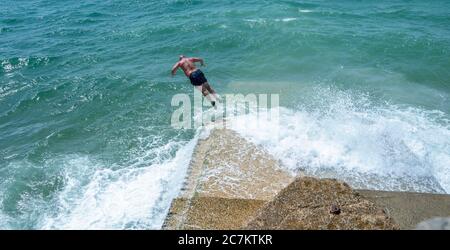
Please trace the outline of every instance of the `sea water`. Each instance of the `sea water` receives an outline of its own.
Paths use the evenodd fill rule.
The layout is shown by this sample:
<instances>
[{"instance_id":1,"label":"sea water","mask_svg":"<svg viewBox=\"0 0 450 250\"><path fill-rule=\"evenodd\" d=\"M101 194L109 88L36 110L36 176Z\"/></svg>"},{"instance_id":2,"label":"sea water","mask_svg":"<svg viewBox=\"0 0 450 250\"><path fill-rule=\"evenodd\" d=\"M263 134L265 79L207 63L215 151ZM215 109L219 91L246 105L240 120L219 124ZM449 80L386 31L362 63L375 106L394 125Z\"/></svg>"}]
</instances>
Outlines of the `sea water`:
<instances>
[{"instance_id":1,"label":"sea water","mask_svg":"<svg viewBox=\"0 0 450 250\"><path fill-rule=\"evenodd\" d=\"M193 88L180 71L175 78L170 77L170 70L180 54L205 58L207 66L202 68L211 85L220 93L280 94L280 123L266 122L256 130L245 129L237 116L230 127L277 158L288 171L305 173L313 176L339 178L358 188L413 191L450 194L450 1L328 1L254 0L250 1L194 0L71 1L43 0L14 1L0 0L0 229L119 229L160 228L171 201L178 193L201 129L174 129L170 125L172 111L171 100L175 94L186 93L193 97ZM278 133L270 133L279 126Z\"/></svg>"}]
</instances>

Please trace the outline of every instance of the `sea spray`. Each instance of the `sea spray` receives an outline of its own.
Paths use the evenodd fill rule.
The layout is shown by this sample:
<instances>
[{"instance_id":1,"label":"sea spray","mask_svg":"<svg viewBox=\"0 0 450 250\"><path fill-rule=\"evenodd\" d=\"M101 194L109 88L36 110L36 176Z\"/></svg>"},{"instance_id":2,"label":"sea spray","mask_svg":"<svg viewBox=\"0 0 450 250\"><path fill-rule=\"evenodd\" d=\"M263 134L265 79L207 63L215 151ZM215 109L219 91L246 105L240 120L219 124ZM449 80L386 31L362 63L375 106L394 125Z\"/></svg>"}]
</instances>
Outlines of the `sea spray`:
<instances>
[{"instance_id":1,"label":"sea spray","mask_svg":"<svg viewBox=\"0 0 450 250\"><path fill-rule=\"evenodd\" d=\"M448 121L443 113L426 111L420 109L402 108L390 104L376 106L366 99L339 90L316 87L317 101L326 104L323 108L310 109L311 106L322 107L318 102L304 107L300 106L296 110L280 108L280 123L264 123L257 130L247 129L248 125L244 126L243 120L248 121L256 120L256 114L248 114L228 122L229 126L251 141L264 148L282 162L285 167L293 171L301 171L311 176L338 178L346 181L356 188L387 190L447 193L450 191L450 131Z\"/></svg>"}]
</instances>

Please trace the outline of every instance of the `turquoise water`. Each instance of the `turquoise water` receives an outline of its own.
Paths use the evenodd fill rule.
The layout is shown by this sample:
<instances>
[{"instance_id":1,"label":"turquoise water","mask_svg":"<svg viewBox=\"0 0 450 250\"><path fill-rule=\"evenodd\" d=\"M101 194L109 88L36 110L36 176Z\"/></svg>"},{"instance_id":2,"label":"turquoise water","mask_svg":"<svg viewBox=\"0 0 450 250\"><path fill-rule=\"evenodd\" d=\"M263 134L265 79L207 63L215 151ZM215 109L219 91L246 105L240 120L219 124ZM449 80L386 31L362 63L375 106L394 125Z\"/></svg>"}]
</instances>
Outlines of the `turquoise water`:
<instances>
[{"instance_id":1,"label":"turquoise water","mask_svg":"<svg viewBox=\"0 0 450 250\"><path fill-rule=\"evenodd\" d=\"M172 198L177 194L198 135L196 130L174 130L170 125L172 95L179 93L193 94L192 87L180 71L175 78L170 77L170 69L180 54L203 57L208 65L203 69L212 86L220 93L279 93L281 107L281 137L270 136L274 124L267 124L255 132L233 127L243 136L263 147L283 162L284 167L295 172L301 170L311 175L342 178L357 187L377 189L450 193L450 1L440 1L244 1L72 1L38 0L18 1L0 0L0 228L159 228Z\"/></svg>"}]
</instances>

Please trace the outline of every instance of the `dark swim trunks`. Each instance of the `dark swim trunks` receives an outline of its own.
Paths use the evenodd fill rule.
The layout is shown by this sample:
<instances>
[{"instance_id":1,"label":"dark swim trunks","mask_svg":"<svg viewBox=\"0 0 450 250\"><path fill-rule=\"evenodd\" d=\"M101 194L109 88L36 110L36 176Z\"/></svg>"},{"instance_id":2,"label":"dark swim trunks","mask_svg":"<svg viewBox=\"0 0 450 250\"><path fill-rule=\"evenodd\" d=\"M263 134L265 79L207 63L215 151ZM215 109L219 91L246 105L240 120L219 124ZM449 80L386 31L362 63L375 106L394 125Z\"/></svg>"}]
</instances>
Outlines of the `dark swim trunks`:
<instances>
[{"instance_id":1,"label":"dark swim trunks","mask_svg":"<svg viewBox=\"0 0 450 250\"><path fill-rule=\"evenodd\" d=\"M207 80L204 75L202 71L199 69L196 70L190 74L189 78L191 82L192 85L196 86L200 86L204 83L208 81Z\"/></svg>"}]
</instances>

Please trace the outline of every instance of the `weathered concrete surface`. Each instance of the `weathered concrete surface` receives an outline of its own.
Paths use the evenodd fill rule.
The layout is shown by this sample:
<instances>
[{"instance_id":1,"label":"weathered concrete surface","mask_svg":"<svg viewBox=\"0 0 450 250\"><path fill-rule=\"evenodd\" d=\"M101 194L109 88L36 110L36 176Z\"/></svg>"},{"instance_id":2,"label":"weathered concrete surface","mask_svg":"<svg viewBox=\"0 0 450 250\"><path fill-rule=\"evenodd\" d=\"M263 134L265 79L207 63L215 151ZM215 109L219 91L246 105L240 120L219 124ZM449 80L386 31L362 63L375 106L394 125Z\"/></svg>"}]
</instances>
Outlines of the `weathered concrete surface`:
<instances>
[{"instance_id":1,"label":"weathered concrete surface","mask_svg":"<svg viewBox=\"0 0 450 250\"><path fill-rule=\"evenodd\" d=\"M255 213L257 208L261 207L264 201L270 200L293 180L293 176L279 167L278 162L265 152L239 136L235 132L225 129L214 129L208 138L199 141L194 151L185 185L178 199L174 200L163 226L164 229L201 228L208 228L225 229L238 228L244 225L249 221L243 221L243 215L247 220L251 218L250 213Z\"/></svg>"},{"instance_id":2,"label":"weathered concrete surface","mask_svg":"<svg viewBox=\"0 0 450 250\"><path fill-rule=\"evenodd\" d=\"M172 204L171 211L167 217L172 219L166 220L165 229L182 229L186 230L195 229L212 229L217 230L234 229L238 229L247 224L254 215L267 201L248 199L235 199L211 197L194 197L196 198L186 199L178 198ZM180 212L185 209L184 213L180 213Z\"/></svg>"},{"instance_id":3,"label":"weathered concrete surface","mask_svg":"<svg viewBox=\"0 0 450 250\"><path fill-rule=\"evenodd\" d=\"M248 199L269 200L280 190L289 184L293 178L290 174L280 168L277 161L268 154L239 136L235 132L225 129L216 129L211 132L208 138L204 140L200 140L194 152L190 166L187 181L181 196L189 198L195 195L216 197Z\"/></svg>"},{"instance_id":4,"label":"weathered concrete surface","mask_svg":"<svg viewBox=\"0 0 450 250\"><path fill-rule=\"evenodd\" d=\"M405 192L392 192L382 191L358 190L359 193L380 206L385 208L386 213L394 219L399 224L402 229L414 229L419 222L435 217L446 217L450 216L450 195L417 193Z\"/></svg>"},{"instance_id":5,"label":"weathered concrete surface","mask_svg":"<svg viewBox=\"0 0 450 250\"><path fill-rule=\"evenodd\" d=\"M350 188L346 183L331 179L319 179L307 177L297 179L284 189L270 202L265 205L245 228L248 229L399 229L392 219L387 216L383 210L372 202L361 196ZM332 207L335 207L338 212L334 213L330 212Z\"/></svg>"}]
</instances>

